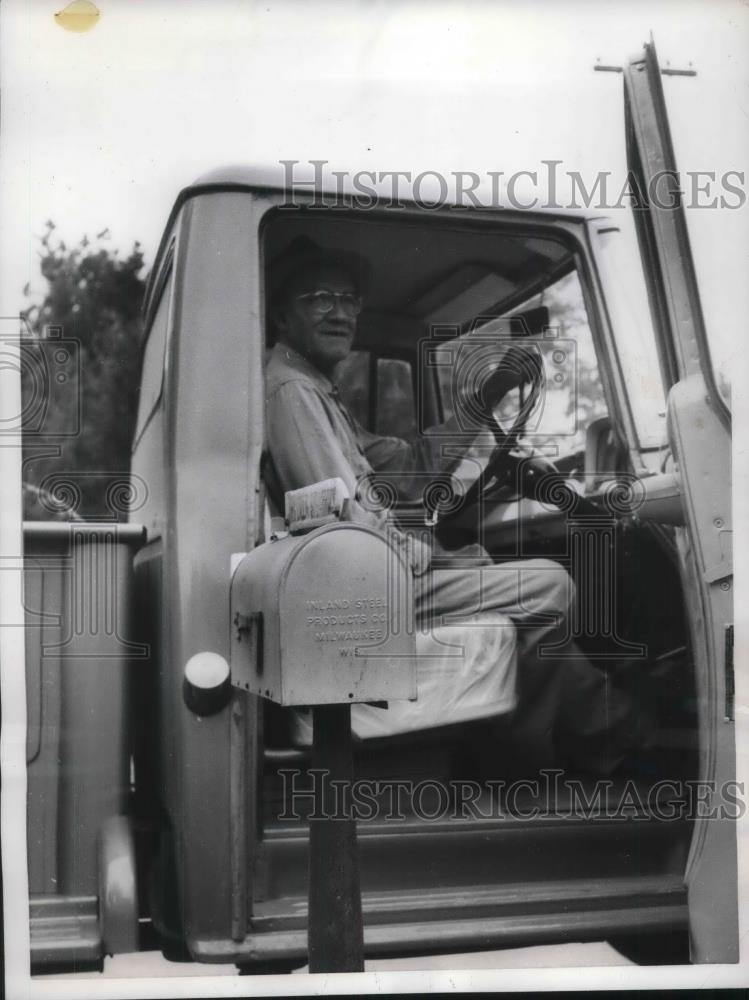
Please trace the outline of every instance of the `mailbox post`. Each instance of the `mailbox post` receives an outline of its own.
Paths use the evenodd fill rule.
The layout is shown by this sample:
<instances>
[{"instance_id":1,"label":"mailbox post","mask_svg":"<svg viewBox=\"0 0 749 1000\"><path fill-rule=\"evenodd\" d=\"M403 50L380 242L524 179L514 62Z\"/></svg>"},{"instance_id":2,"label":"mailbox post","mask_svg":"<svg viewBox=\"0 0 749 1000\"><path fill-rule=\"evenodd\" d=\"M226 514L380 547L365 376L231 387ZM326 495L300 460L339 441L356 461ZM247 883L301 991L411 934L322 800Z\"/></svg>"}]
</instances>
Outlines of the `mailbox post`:
<instances>
[{"instance_id":1,"label":"mailbox post","mask_svg":"<svg viewBox=\"0 0 749 1000\"><path fill-rule=\"evenodd\" d=\"M343 819L329 818L336 806L330 783L324 780L320 800L323 818L310 818L309 849L308 934L309 972L364 971L363 930L356 824L353 817ZM312 767L337 782L351 783L354 779L353 757L351 739L351 707L347 704L314 706L313 711L313 740Z\"/></svg>"},{"instance_id":2,"label":"mailbox post","mask_svg":"<svg viewBox=\"0 0 749 1000\"><path fill-rule=\"evenodd\" d=\"M323 773L322 793L315 806L323 816L310 819L308 937L310 972L363 970L363 928L355 818L336 816L331 781L350 783L354 779L351 737L351 704L416 698L415 639L412 623L411 575L398 546L368 527L341 520L345 487L338 479L287 494L285 526L290 529L245 555L233 575L231 591L232 630L231 684L284 706L313 707L313 767Z\"/></svg>"}]
</instances>

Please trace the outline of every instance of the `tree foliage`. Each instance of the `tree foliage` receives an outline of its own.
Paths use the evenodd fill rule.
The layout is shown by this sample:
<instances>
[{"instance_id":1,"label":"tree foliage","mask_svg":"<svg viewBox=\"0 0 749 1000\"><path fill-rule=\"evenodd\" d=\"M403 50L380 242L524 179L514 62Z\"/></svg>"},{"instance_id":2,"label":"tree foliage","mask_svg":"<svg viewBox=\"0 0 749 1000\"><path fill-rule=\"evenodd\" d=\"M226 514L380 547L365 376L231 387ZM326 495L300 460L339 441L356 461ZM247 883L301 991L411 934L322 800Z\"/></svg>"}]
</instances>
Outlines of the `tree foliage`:
<instances>
[{"instance_id":1,"label":"tree foliage","mask_svg":"<svg viewBox=\"0 0 749 1000\"><path fill-rule=\"evenodd\" d=\"M109 231L102 231L93 242L84 236L76 247L68 248L63 241L55 239L55 226L50 220L41 239L40 268L46 287L40 301L31 301L24 313L27 339L22 346L22 377L24 412L24 480L33 487L24 494L28 497L51 494L60 508L73 506L83 516L114 516L108 491L115 480L122 481L127 474L136 407L141 335L140 311L145 289L142 252L137 241L126 258L102 245ZM48 517L52 516L53 504L41 503ZM27 508L27 516L44 516L38 510ZM41 416L37 397L44 396Z\"/></svg>"}]
</instances>

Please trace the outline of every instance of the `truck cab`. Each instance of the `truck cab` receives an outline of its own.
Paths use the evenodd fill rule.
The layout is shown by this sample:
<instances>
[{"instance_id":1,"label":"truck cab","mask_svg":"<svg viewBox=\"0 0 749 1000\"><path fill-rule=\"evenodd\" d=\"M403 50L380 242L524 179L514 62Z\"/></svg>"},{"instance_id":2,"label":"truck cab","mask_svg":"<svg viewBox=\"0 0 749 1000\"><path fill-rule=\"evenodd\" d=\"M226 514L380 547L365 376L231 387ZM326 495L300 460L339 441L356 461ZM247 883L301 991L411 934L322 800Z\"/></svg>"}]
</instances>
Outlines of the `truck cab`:
<instances>
[{"instance_id":1,"label":"truck cab","mask_svg":"<svg viewBox=\"0 0 749 1000\"><path fill-rule=\"evenodd\" d=\"M358 825L366 955L403 955L604 939L645 963L737 961L735 800L719 795L735 779L732 670L730 415L714 379L682 208L663 213L644 203L625 220L588 211L388 203L380 194L363 206L355 190L287 189L279 169L240 167L214 170L180 193L165 229L145 301L142 369L131 473L139 501L129 524L102 528L60 525L28 531L27 556L47 557L50 549L118 554L121 629L104 652L77 650L78 688L62 688L69 747L61 773L76 774L104 737L103 724L73 710L93 682L84 665L103 656L97 700L110 705L111 755L102 793L87 822L91 841L84 854L72 840L64 891L52 889L53 848L31 850L31 865L50 868L32 896L32 960L35 968L99 961L104 953L135 949L148 931L168 957L237 965L250 973L291 968L306 961L308 813L292 797L309 782L309 751L293 736L299 716L235 684L209 712L185 695L186 666L198 656L232 664L231 578L242 557L271 541L271 508L265 477L264 363L273 339L266 291L270 262L300 235L368 257L373 273L352 353L337 376L347 408L371 432L402 437L439 424L456 411L456 380L504 338L522 335L544 358L545 394L522 425L516 468L535 455L554 462L559 482L599 507L600 518L574 518L562 500L528 495L519 479L497 482L454 517L443 518L451 496L392 497L392 516L408 529L437 532L445 566L466 542L479 540L496 562L544 556L563 565L574 579L585 615L575 625L577 641L598 669L646 658L669 679L658 700L658 740L674 761L666 782L614 780L602 788L588 777L520 767L492 752L474 722L358 740L354 765L359 777L472 790L440 811L378 808ZM655 51L648 45L625 71L630 166L643 181L673 160ZM75 820L45 739L29 765L29 841L51 808L59 835ZM491 451L478 448L459 465L457 482L475 481ZM40 683L39 717L28 732L45 732L51 690ZM63 578L47 568L39 604ZM130 875L113 886L116 857ZM34 646L29 646L29 685L35 676ZM66 532L78 532L82 549L71 548Z\"/></svg>"}]
</instances>

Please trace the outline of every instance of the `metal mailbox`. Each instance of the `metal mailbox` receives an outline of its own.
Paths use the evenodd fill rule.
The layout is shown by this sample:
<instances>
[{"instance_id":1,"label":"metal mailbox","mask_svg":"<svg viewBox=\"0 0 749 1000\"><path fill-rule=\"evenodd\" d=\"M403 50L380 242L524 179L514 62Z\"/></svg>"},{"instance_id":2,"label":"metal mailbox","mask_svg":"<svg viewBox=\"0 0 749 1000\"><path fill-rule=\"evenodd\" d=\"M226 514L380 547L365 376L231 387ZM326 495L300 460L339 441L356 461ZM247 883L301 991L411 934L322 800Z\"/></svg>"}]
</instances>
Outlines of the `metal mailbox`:
<instances>
[{"instance_id":1,"label":"metal mailbox","mask_svg":"<svg viewBox=\"0 0 749 1000\"><path fill-rule=\"evenodd\" d=\"M415 643L412 610L412 576L398 547L381 534L356 523L333 523L300 535L289 534L261 545L244 557L234 572L231 590L232 645L231 650L231 684L286 706L316 705L416 698Z\"/></svg>"}]
</instances>

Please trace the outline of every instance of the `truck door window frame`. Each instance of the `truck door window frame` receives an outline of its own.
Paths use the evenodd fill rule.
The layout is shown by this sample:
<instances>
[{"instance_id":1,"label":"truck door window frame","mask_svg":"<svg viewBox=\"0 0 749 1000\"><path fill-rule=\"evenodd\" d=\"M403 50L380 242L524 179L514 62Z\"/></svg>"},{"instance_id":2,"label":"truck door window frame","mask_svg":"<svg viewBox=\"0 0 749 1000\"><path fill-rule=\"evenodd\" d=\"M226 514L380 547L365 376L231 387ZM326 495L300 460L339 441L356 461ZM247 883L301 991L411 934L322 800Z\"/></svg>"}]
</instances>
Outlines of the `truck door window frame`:
<instances>
[{"instance_id":1,"label":"truck door window frame","mask_svg":"<svg viewBox=\"0 0 749 1000\"><path fill-rule=\"evenodd\" d=\"M730 427L731 413L716 381L698 288L696 272L690 244L660 70L653 42L645 44L643 56L624 67L625 132L628 168L637 182L633 185L635 226L645 266L646 280L654 324L657 330L664 382L667 391L680 379L699 371L703 375L709 396L724 426ZM666 205L654 204L649 178L671 179L666 191L656 185L660 200L665 192L669 199Z\"/></svg>"},{"instance_id":2,"label":"truck door window frame","mask_svg":"<svg viewBox=\"0 0 749 1000\"><path fill-rule=\"evenodd\" d=\"M175 242L174 238L167 252L165 260L157 278L147 311L144 335L141 344L141 358L139 388L136 409L136 425L130 451L134 451L162 401L164 390L166 360L170 329L173 312L172 305L174 282L174 254ZM144 373L151 368L149 362L158 358L159 351L161 356L161 363L158 369L157 382L148 393L144 393ZM157 325L163 306L165 310L163 325ZM159 341L154 340L153 334L155 329ZM142 408L147 406L147 413ZM153 355L154 348L157 354Z\"/></svg>"},{"instance_id":3,"label":"truck door window frame","mask_svg":"<svg viewBox=\"0 0 749 1000\"><path fill-rule=\"evenodd\" d=\"M511 220L479 210L469 218L462 219L459 229L469 228L477 233L490 229L506 239L535 237L552 241L565 247L568 252L564 260L554 268L554 277L562 277L565 270L576 269L596 354L606 406L615 433L627 446L632 470L646 471L640 454L642 447L629 395L628 386L610 319L603 287L596 266L595 246L589 230L590 218L560 215L547 219L525 219L521 211L514 212ZM412 356L417 387L417 405L421 406L428 397L430 424L444 420L439 390L434 377L426 386L421 369L418 339L413 344ZM415 206L406 208L394 219L385 211L367 211L367 218L374 224L380 224L386 219L394 228L405 227L415 220L427 225L425 213ZM512 311L550 281L553 275L548 270L534 282L498 305L496 316ZM441 214L428 216L428 225L450 230L455 227L455 220ZM278 219L278 208L272 207L264 214L260 240L267 240L267 227ZM352 209L340 215L341 223L347 219L360 223L362 212ZM358 347L377 350L377 343L370 334ZM400 352L396 343L387 353L395 358ZM464 331L470 326L470 318L455 328ZM425 413L419 412L420 429L424 427ZM423 340L429 340L429 330L425 326Z\"/></svg>"}]
</instances>

